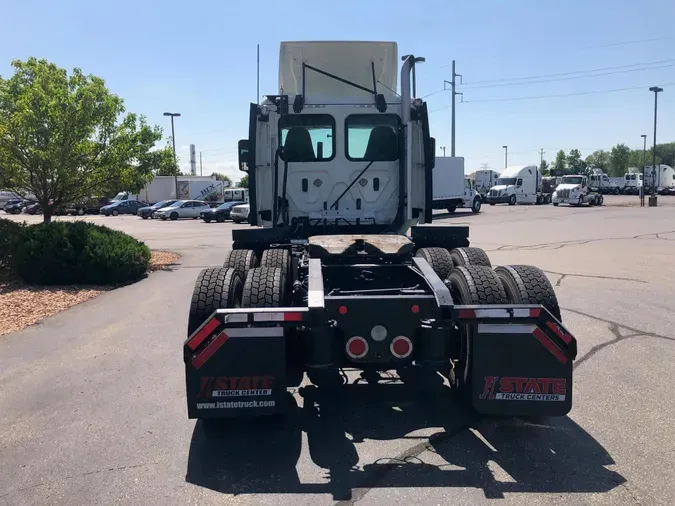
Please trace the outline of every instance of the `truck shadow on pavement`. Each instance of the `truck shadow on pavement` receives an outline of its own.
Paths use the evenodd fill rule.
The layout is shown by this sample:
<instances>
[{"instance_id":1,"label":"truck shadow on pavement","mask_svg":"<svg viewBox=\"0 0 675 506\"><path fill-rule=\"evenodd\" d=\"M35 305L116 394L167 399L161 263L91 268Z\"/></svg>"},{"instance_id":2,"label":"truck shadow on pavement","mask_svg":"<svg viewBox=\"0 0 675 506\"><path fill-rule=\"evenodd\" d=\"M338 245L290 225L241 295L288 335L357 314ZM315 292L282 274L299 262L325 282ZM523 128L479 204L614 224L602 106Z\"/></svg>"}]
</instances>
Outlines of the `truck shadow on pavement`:
<instances>
[{"instance_id":1,"label":"truck shadow on pavement","mask_svg":"<svg viewBox=\"0 0 675 506\"><path fill-rule=\"evenodd\" d=\"M448 388L420 398L419 390L412 392L404 385L349 385L338 395L322 396L315 387L304 387L300 392L304 402L301 408L289 394L293 409L284 418L227 421L207 438L202 422L196 422L190 449L186 478L187 482L227 494L291 493L296 494L331 494L334 500L352 504L362 498L373 488L465 487L482 489L486 498L503 498L505 493L599 493L611 490L627 481L621 475L605 468L615 463L605 449L569 417L536 422L510 418L481 418L464 410ZM307 437L307 449L313 464L300 460L303 431ZM367 440L372 440L360 455L358 446ZM311 483L300 479L300 475L312 474ZM424 436L408 435L425 429ZM320 477L314 465L325 470ZM388 447L398 448L388 455Z\"/></svg>"}]
</instances>

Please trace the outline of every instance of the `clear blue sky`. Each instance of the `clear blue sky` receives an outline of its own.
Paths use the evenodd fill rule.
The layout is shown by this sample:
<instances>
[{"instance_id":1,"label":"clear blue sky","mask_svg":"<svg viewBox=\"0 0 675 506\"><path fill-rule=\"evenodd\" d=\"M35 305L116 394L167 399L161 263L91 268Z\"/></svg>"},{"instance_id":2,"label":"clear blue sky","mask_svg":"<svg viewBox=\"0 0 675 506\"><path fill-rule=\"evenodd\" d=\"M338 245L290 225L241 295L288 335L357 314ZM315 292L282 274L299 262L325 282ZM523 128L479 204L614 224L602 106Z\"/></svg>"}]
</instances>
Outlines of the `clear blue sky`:
<instances>
[{"instance_id":1,"label":"clear blue sky","mask_svg":"<svg viewBox=\"0 0 675 506\"><path fill-rule=\"evenodd\" d=\"M183 113L176 121L176 136L182 164L187 169L189 143L204 151L204 172L220 171L239 178L235 162L237 140L247 135L248 103L256 100L256 43L261 46L261 93L276 93L279 42L283 40L393 40L399 43L399 55L410 53L426 57L427 62L418 68L418 94L425 95L443 88L443 81L451 78L450 62L454 59L466 85L458 87L467 103L457 105L456 155L465 157L467 173L485 163L500 170L503 165L503 144L509 145L509 164L538 163L540 147L550 161L558 149L579 148L584 156L622 141L632 147L640 147L643 132L652 143L653 119L653 95L648 86L665 85L660 97L658 141L675 141L675 4L674 0L498 1L360 1L282 3L260 0L255 2L215 1L196 2L121 0L115 2L23 0L3 3L0 21L0 75L8 75L12 58L43 57L69 69L76 66L104 78L112 91L124 97L128 110L144 114L170 134L169 122L161 114L167 110ZM432 131L439 146L450 146L449 92L440 92L427 97L432 114ZM544 82L507 86L497 80L610 68L609 75ZM486 100L574 93L632 87L640 89L543 99L490 101ZM656 62L648 70L624 72L642 67L615 67ZM477 81L493 81L480 87Z\"/></svg>"}]
</instances>

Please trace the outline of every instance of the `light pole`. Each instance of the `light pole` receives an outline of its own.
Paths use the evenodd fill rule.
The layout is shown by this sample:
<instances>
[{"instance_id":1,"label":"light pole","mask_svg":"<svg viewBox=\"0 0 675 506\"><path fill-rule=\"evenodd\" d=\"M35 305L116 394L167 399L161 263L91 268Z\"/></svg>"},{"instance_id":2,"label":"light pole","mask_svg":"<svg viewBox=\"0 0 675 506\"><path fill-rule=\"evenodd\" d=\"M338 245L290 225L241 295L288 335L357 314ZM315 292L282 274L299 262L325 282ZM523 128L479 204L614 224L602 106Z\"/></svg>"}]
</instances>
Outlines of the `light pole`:
<instances>
[{"instance_id":1,"label":"light pole","mask_svg":"<svg viewBox=\"0 0 675 506\"><path fill-rule=\"evenodd\" d=\"M655 97L654 110L654 128L653 151L653 159L652 172L654 177L652 179L652 196L656 195L655 194L656 179L655 175L656 167L656 143L657 121L657 111L658 93L663 91L663 88L656 86L649 88L649 92L650 91L654 92ZM643 176L643 186L644 184L644 174Z\"/></svg>"},{"instance_id":2,"label":"light pole","mask_svg":"<svg viewBox=\"0 0 675 506\"><path fill-rule=\"evenodd\" d=\"M173 146L174 160L177 171L178 167L177 163L176 146L175 136L174 121L174 117L178 117L182 115L178 113L165 112L163 116L167 116L171 117L172 140ZM179 197L177 172L176 172L174 176L175 182L175 189L176 199L180 198Z\"/></svg>"},{"instance_id":3,"label":"light pole","mask_svg":"<svg viewBox=\"0 0 675 506\"><path fill-rule=\"evenodd\" d=\"M647 135L642 133L641 137L643 138L643 163L642 172L643 180L643 184L640 191L641 199L641 207L644 207L644 181L645 183L644 177L645 173L646 157L646 143Z\"/></svg>"},{"instance_id":4,"label":"light pole","mask_svg":"<svg viewBox=\"0 0 675 506\"><path fill-rule=\"evenodd\" d=\"M443 152L443 155L445 158L446 154L446 148L445 146L441 146L440 148Z\"/></svg>"},{"instance_id":5,"label":"light pole","mask_svg":"<svg viewBox=\"0 0 675 506\"><path fill-rule=\"evenodd\" d=\"M508 166L508 147L509 146L505 145L503 146L502 146L505 151L505 163L504 167L507 168Z\"/></svg>"}]
</instances>

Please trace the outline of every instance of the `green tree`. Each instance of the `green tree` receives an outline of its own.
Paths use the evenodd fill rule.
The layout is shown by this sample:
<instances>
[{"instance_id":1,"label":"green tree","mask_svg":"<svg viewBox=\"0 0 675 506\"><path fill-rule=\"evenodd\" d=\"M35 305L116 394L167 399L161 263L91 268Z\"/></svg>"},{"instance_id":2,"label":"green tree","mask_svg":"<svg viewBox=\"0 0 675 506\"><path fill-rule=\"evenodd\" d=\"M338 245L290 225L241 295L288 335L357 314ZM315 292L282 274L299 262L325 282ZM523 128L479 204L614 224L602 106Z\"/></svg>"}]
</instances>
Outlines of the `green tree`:
<instances>
[{"instance_id":1,"label":"green tree","mask_svg":"<svg viewBox=\"0 0 675 506\"><path fill-rule=\"evenodd\" d=\"M549 165L547 161L542 159L539 169L543 176L544 174L545 176L549 174Z\"/></svg>"},{"instance_id":2,"label":"green tree","mask_svg":"<svg viewBox=\"0 0 675 506\"><path fill-rule=\"evenodd\" d=\"M586 163L582 160L580 151L577 149L572 149L567 157L566 162L569 169L576 173L583 173L586 169Z\"/></svg>"},{"instance_id":3,"label":"green tree","mask_svg":"<svg viewBox=\"0 0 675 506\"><path fill-rule=\"evenodd\" d=\"M652 165L653 161L653 148L648 148L645 153L642 149L631 150L628 161L628 167L633 167L637 168L641 170L643 166L648 166ZM657 151L656 164L658 165L664 163L673 166L662 160L660 156L658 156L659 151L659 147L657 144Z\"/></svg>"},{"instance_id":4,"label":"green tree","mask_svg":"<svg viewBox=\"0 0 675 506\"><path fill-rule=\"evenodd\" d=\"M610 166L610 153L604 150L597 150L587 157L585 161L588 167L599 168L608 173Z\"/></svg>"},{"instance_id":5,"label":"green tree","mask_svg":"<svg viewBox=\"0 0 675 506\"><path fill-rule=\"evenodd\" d=\"M219 173L215 172L211 174L211 177L215 177L217 181L222 181L227 183L225 186L229 188L233 186L233 184L232 180L229 176Z\"/></svg>"},{"instance_id":6,"label":"green tree","mask_svg":"<svg viewBox=\"0 0 675 506\"><path fill-rule=\"evenodd\" d=\"M658 144L656 146L657 164L662 163L670 166L675 168L675 142L670 142L672 143ZM653 162L651 158L650 158L648 163L651 165Z\"/></svg>"},{"instance_id":7,"label":"green tree","mask_svg":"<svg viewBox=\"0 0 675 506\"><path fill-rule=\"evenodd\" d=\"M618 144L613 147L610 153L610 169L611 167L610 176L622 176L626 173L629 166L629 162L631 151L629 147L622 143L623 144Z\"/></svg>"},{"instance_id":8,"label":"green tree","mask_svg":"<svg viewBox=\"0 0 675 506\"><path fill-rule=\"evenodd\" d=\"M566 162L567 158L564 151L560 150L556 155L556 156L555 160L553 164L553 168L557 171L563 171L566 167Z\"/></svg>"},{"instance_id":9,"label":"green tree","mask_svg":"<svg viewBox=\"0 0 675 506\"><path fill-rule=\"evenodd\" d=\"M170 138L165 147L149 152L144 158L144 162L150 165L150 169L154 175L161 176L178 176L182 175L178 165L178 158L174 158L174 154Z\"/></svg>"},{"instance_id":10,"label":"green tree","mask_svg":"<svg viewBox=\"0 0 675 506\"><path fill-rule=\"evenodd\" d=\"M249 188L249 180L248 173L241 178L237 184L237 187L242 188Z\"/></svg>"},{"instance_id":11,"label":"green tree","mask_svg":"<svg viewBox=\"0 0 675 506\"><path fill-rule=\"evenodd\" d=\"M46 61L30 57L27 61L12 61L14 73L10 78L0 77L0 166L2 170L2 185L22 195L33 195L42 208L45 222L49 222L56 207L94 195L115 192L121 189L138 190L152 178L151 170L145 160L149 151L161 137L161 128L148 126L144 117L130 113L125 115L124 100L108 91L102 78L85 74L77 67L68 75L66 70Z\"/></svg>"}]
</instances>

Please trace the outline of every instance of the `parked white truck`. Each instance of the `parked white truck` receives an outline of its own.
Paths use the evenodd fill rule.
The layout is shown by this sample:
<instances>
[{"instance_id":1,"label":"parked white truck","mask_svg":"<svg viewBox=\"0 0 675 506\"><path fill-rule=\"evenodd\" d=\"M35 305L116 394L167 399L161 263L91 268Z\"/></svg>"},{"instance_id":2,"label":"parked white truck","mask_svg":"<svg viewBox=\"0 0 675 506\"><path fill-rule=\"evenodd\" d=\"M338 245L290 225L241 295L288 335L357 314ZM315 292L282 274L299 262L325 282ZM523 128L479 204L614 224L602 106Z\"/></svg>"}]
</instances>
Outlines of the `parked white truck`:
<instances>
[{"instance_id":1,"label":"parked white truck","mask_svg":"<svg viewBox=\"0 0 675 506\"><path fill-rule=\"evenodd\" d=\"M447 209L448 212L453 213L458 208L468 208L474 213L480 212L482 201L480 194L475 189L471 180L465 176L464 169L464 157L436 157L433 172L433 205L434 209Z\"/></svg>"},{"instance_id":2,"label":"parked white truck","mask_svg":"<svg viewBox=\"0 0 675 506\"><path fill-rule=\"evenodd\" d=\"M622 192L624 194L629 194L638 195L643 187L643 176L639 169L633 167L629 167L628 172L624 176L624 182Z\"/></svg>"},{"instance_id":3,"label":"parked white truck","mask_svg":"<svg viewBox=\"0 0 675 506\"><path fill-rule=\"evenodd\" d=\"M551 202L551 194L542 192L542 175L536 165L526 165L524 166L515 166L507 167L502 173L498 180L496 185L491 188L486 198L486 202L491 205L502 203L507 203L514 206L516 203L527 204L547 204Z\"/></svg>"},{"instance_id":4,"label":"parked white truck","mask_svg":"<svg viewBox=\"0 0 675 506\"><path fill-rule=\"evenodd\" d=\"M621 190L620 186L613 182L610 178L602 169L596 168L590 168L589 184L591 189L602 194L612 194L616 195L620 194Z\"/></svg>"},{"instance_id":5,"label":"parked white truck","mask_svg":"<svg viewBox=\"0 0 675 506\"><path fill-rule=\"evenodd\" d=\"M480 170L477 170L472 176L476 191L479 193L484 202L490 189L497 184L497 181L500 176L496 171L488 169L484 169Z\"/></svg>"},{"instance_id":6,"label":"parked white truck","mask_svg":"<svg viewBox=\"0 0 675 506\"><path fill-rule=\"evenodd\" d=\"M603 204L604 200L603 196L599 192L592 191L588 183L588 177L581 175L567 175L562 177L562 181L558 186L552 196L552 202L555 207L561 204L567 204L575 206L580 206L587 203L591 206Z\"/></svg>"},{"instance_id":7,"label":"parked white truck","mask_svg":"<svg viewBox=\"0 0 675 506\"><path fill-rule=\"evenodd\" d=\"M127 191L120 192L111 200L140 200L151 204L159 201L172 199L185 200L202 200L214 204L224 203L224 190L228 184L209 176L178 176L178 196L176 196L176 179L172 176L155 176L153 180L149 183L137 194Z\"/></svg>"},{"instance_id":8,"label":"parked white truck","mask_svg":"<svg viewBox=\"0 0 675 506\"><path fill-rule=\"evenodd\" d=\"M665 164L662 164L655 167L651 166L645 166L644 173L645 174L644 181L645 190L649 193L651 193L652 187L658 194L669 194L675 192L675 169Z\"/></svg>"}]
</instances>

